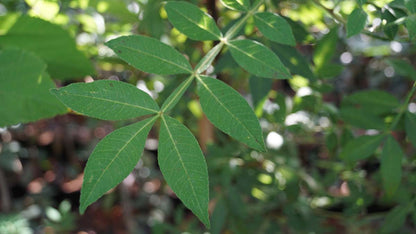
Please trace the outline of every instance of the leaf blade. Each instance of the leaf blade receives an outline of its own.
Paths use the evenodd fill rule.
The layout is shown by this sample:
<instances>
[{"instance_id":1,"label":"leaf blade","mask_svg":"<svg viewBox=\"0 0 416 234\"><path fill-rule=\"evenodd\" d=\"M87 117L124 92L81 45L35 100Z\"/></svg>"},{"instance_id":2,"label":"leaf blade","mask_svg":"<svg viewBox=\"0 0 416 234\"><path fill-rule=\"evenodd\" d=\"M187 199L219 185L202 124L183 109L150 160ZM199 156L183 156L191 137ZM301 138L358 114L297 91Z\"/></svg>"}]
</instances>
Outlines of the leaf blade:
<instances>
[{"instance_id":1,"label":"leaf blade","mask_svg":"<svg viewBox=\"0 0 416 234\"><path fill-rule=\"evenodd\" d=\"M153 38L139 35L132 35L130 36L123 36L112 40L106 43L105 44L109 47L122 59L136 68L145 72L163 75L183 74L192 73L192 68L187 59L180 53L172 47L161 42Z\"/></svg>"},{"instance_id":2,"label":"leaf blade","mask_svg":"<svg viewBox=\"0 0 416 234\"><path fill-rule=\"evenodd\" d=\"M209 228L210 224L208 212L209 192L208 172L206 162L198 143L190 131L178 121L168 116L161 115L161 126L159 139L158 162L163 175L169 185L184 204L187 207Z\"/></svg>"},{"instance_id":3,"label":"leaf blade","mask_svg":"<svg viewBox=\"0 0 416 234\"><path fill-rule=\"evenodd\" d=\"M208 119L217 127L225 133L257 150L264 151L265 149L262 131L257 118L251 108L245 100L239 93L227 85L220 81L210 77L201 76L197 77L198 83L198 93L200 97L201 106Z\"/></svg>"},{"instance_id":4,"label":"leaf blade","mask_svg":"<svg viewBox=\"0 0 416 234\"><path fill-rule=\"evenodd\" d=\"M169 20L177 29L188 37L194 40L199 40L203 41L208 40L218 40L222 37L222 33L211 16L201 10L196 6L190 3L184 2L179 2L174 1L166 3L165 8Z\"/></svg>"},{"instance_id":5,"label":"leaf blade","mask_svg":"<svg viewBox=\"0 0 416 234\"><path fill-rule=\"evenodd\" d=\"M283 44L292 46L296 45L296 43L292 30L290 26L284 18L276 14L269 12L259 12L254 15L255 24L262 34L266 37L275 42Z\"/></svg>"},{"instance_id":6,"label":"leaf blade","mask_svg":"<svg viewBox=\"0 0 416 234\"><path fill-rule=\"evenodd\" d=\"M383 182L383 186L386 193L388 197L392 197L400 185L402 172L401 162L404 155L399 144L397 142L391 135L389 135L383 149L381 156L381 162L380 160L381 165L380 169Z\"/></svg>"},{"instance_id":7,"label":"leaf blade","mask_svg":"<svg viewBox=\"0 0 416 234\"><path fill-rule=\"evenodd\" d=\"M101 80L90 83L75 83L59 89L54 89L50 91L67 106L77 112L89 116L105 120L117 120L128 119L143 116L149 114L154 114L158 112L159 108L155 101L146 93L131 85L123 82L110 80Z\"/></svg>"},{"instance_id":8,"label":"leaf blade","mask_svg":"<svg viewBox=\"0 0 416 234\"><path fill-rule=\"evenodd\" d=\"M405 115L405 130L407 137L410 141L415 148L416 146L416 116L415 114L408 111L407 111Z\"/></svg>"},{"instance_id":9,"label":"leaf blade","mask_svg":"<svg viewBox=\"0 0 416 234\"><path fill-rule=\"evenodd\" d=\"M365 12L360 8L355 8L351 13L348 18L346 27L347 31L347 37L350 37L360 33L364 28L366 23L367 17L367 13Z\"/></svg>"},{"instance_id":10,"label":"leaf blade","mask_svg":"<svg viewBox=\"0 0 416 234\"><path fill-rule=\"evenodd\" d=\"M121 128L114 131L100 141L95 148L86 165L84 179L81 191L80 206L80 212L83 213L87 207L98 199L109 190L121 182L134 168L141 156L147 136L153 124L157 120L157 116Z\"/></svg>"},{"instance_id":11,"label":"leaf blade","mask_svg":"<svg viewBox=\"0 0 416 234\"><path fill-rule=\"evenodd\" d=\"M49 88L55 88L55 85L46 72L46 64L40 58L29 52L18 49L5 49L0 52L0 112L0 126L4 126L35 121L44 118L52 117L58 114L63 114L67 112L67 108L57 99L53 95L49 93Z\"/></svg>"},{"instance_id":12,"label":"leaf blade","mask_svg":"<svg viewBox=\"0 0 416 234\"><path fill-rule=\"evenodd\" d=\"M232 56L236 61L239 65L249 72L260 77L278 79L285 79L290 78L290 74L286 67L282 63L276 54L271 51L271 50L260 43L252 40L242 39L244 40L233 40L228 43Z\"/></svg>"},{"instance_id":13,"label":"leaf blade","mask_svg":"<svg viewBox=\"0 0 416 234\"><path fill-rule=\"evenodd\" d=\"M365 135L356 138L348 142L342 150L339 157L342 159L347 160L345 161L353 162L364 159L372 155L385 137L384 135Z\"/></svg>"},{"instance_id":14,"label":"leaf blade","mask_svg":"<svg viewBox=\"0 0 416 234\"><path fill-rule=\"evenodd\" d=\"M220 0L222 4L228 8L233 10L240 11L244 12L249 10L250 6L250 1L248 0Z\"/></svg>"}]
</instances>

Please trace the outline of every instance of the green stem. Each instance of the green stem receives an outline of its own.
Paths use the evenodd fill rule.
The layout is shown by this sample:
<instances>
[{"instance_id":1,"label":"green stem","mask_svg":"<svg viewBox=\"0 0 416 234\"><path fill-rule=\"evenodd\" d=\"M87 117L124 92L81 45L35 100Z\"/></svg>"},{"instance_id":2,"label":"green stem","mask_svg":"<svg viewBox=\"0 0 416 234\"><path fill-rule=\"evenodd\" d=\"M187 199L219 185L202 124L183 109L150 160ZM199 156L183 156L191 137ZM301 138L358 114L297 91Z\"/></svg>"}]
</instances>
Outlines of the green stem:
<instances>
[{"instance_id":1,"label":"green stem","mask_svg":"<svg viewBox=\"0 0 416 234\"><path fill-rule=\"evenodd\" d=\"M242 18L227 31L223 40L225 42L229 40L236 35L241 28L248 19L250 17L255 13L256 13L258 8L263 4L264 0L260 0L255 3L255 4L246 14L243 18Z\"/></svg>"},{"instance_id":2,"label":"green stem","mask_svg":"<svg viewBox=\"0 0 416 234\"><path fill-rule=\"evenodd\" d=\"M190 76L175 89L173 93L171 93L169 97L166 99L161 108L160 114L165 112L171 109L177 104L179 100L187 89L195 77L195 75L193 74Z\"/></svg>"},{"instance_id":3,"label":"green stem","mask_svg":"<svg viewBox=\"0 0 416 234\"><path fill-rule=\"evenodd\" d=\"M211 65L215 58L219 53L224 45L225 44L224 41L221 41L221 42L211 49L200 61L194 69L194 70L196 74L200 74L206 70Z\"/></svg>"},{"instance_id":4,"label":"green stem","mask_svg":"<svg viewBox=\"0 0 416 234\"><path fill-rule=\"evenodd\" d=\"M407 109L409 103L413 96L416 91L416 82L415 80L411 89L407 95L405 101L400 107L399 112L396 116L389 128L389 131L393 131L399 122L402 116L405 112Z\"/></svg>"}]
</instances>

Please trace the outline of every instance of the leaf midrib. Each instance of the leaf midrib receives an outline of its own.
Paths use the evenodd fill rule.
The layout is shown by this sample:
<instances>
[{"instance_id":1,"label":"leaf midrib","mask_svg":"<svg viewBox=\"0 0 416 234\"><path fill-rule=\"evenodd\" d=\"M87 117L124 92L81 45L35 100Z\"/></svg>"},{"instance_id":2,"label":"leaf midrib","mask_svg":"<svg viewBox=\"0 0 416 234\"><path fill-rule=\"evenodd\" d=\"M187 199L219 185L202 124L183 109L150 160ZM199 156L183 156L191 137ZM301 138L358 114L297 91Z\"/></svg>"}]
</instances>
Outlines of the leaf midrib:
<instances>
[{"instance_id":1,"label":"leaf midrib","mask_svg":"<svg viewBox=\"0 0 416 234\"><path fill-rule=\"evenodd\" d=\"M116 154L107 166L102 172L101 174L96 181L90 191L85 200L85 202L88 202L89 198L91 197L92 193L99 182L104 175L108 170L108 169L120 155L121 153L140 132L153 122L157 116L150 119L148 121L148 123L147 123L134 134L117 152Z\"/></svg>"},{"instance_id":2,"label":"leaf midrib","mask_svg":"<svg viewBox=\"0 0 416 234\"><path fill-rule=\"evenodd\" d=\"M169 138L174 146L174 148L177 154L179 161L180 162L183 169L185 171L186 177L187 180L190 185L193 194L196 201L197 202L200 213L201 215L203 212L203 210L196 194L195 189L192 182L190 181L190 177L188 172L185 166L179 151L176 145L172 135L170 131L167 123L164 116L162 114L161 118L166 128Z\"/></svg>"},{"instance_id":3,"label":"leaf midrib","mask_svg":"<svg viewBox=\"0 0 416 234\"><path fill-rule=\"evenodd\" d=\"M66 95L80 97L89 98L112 103L119 104L125 106L130 106L139 109L141 109L149 111L153 113L158 113L158 111L153 109L151 109L144 107L128 103L120 102L121 101L116 101L112 99L101 98L92 96L78 94L70 93Z\"/></svg>"},{"instance_id":4,"label":"leaf midrib","mask_svg":"<svg viewBox=\"0 0 416 234\"><path fill-rule=\"evenodd\" d=\"M256 138L250 131L246 125L242 122L241 122L239 118L238 118L225 106L224 105L209 88L203 81L201 77L197 76L198 79L207 91L210 93L214 100L216 100L220 105L221 106L236 120L240 123L252 138L253 139L257 142L260 147L263 148L262 145L263 144L260 144Z\"/></svg>"},{"instance_id":5,"label":"leaf midrib","mask_svg":"<svg viewBox=\"0 0 416 234\"><path fill-rule=\"evenodd\" d=\"M190 73L192 73L192 70L186 67L184 67L177 63L175 63L171 61L155 55L144 51L137 48L131 47L124 45L117 45L120 47L124 48L129 49L136 52L141 53L150 57L152 57L160 60L171 65L173 65L177 67Z\"/></svg>"}]
</instances>

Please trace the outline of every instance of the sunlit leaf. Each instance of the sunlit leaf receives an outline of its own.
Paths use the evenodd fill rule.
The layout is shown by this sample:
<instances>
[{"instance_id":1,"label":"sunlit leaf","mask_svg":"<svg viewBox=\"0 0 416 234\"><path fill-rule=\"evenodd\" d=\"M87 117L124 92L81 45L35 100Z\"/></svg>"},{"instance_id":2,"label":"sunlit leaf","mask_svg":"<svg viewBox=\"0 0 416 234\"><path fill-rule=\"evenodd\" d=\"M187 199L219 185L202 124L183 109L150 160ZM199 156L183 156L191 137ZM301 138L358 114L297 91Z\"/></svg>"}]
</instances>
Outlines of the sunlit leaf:
<instances>
[{"instance_id":1,"label":"sunlit leaf","mask_svg":"<svg viewBox=\"0 0 416 234\"><path fill-rule=\"evenodd\" d=\"M365 135L356 138L348 142L344 147L341 152L339 156L340 158L350 162L353 162L367 158L373 154L378 147L385 136L383 135Z\"/></svg>"},{"instance_id":2,"label":"sunlit leaf","mask_svg":"<svg viewBox=\"0 0 416 234\"><path fill-rule=\"evenodd\" d=\"M228 45L230 49L231 53L233 57L239 65L252 74L260 77L278 79L285 79L290 78L290 74L286 67L282 63L276 54L271 51L271 50L260 43L252 40L243 39L241 40L236 40L230 41Z\"/></svg>"},{"instance_id":3,"label":"sunlit leaf","mask_svg":"<svg viewBox=\"0 0 416 234\"><path fill-rule=\"evenodd\" d=\"M184 204L188 208L209 228L210 224L208 212L209 192L208 172L206 162L198 143L190 131L178 121L168 116L161 116L161 122L158 155L158 161L162 174L169 185L175 193Z\"/></svg>"},{"instance_id":4,"label":"sunlit leaf","mask_svg":"<svg viewBox=\"0 0 416 234\"><path fill-rule=\"evenodd\" d=\"M201 10L196 6L190 3L184 2L180 2L170 1L165 5L165 9L168 15L169 20L177 29L188 37L194 40L219 40L222 36L221 32L217 26L213 18L209 15Z\"/></svg>"},{"instance_id":5,"label":"sunlit leaf","mask_svg":"<svg viewBox=\"0 0 416 234\"><path fill-rule=\"evenodd\" d=\"M363 30L366 24L367 16L367 14L360 8L355 8L348 17L347 26L346 24L347 33L347 37L350 37L359 33Z\"/></svg>"},{"instance_id":6,"label":"sunlit leaf","mask_svg":"<svg viewBox=\"0 0 416 234\"><path fill-rule=\"evenodd\" d=\"M90 61L79 51L76 48L75 40L63 29L59 26L37 18L33 18L23 14L8 31L6 35L0 36L0 44L4 47L12 46L21 48L33 52L48 64L47 70L51 77L59 79L77 78L93 74L95 71Z\"/></svg>"},{"instance_id":7,"label":"sunlit leaf","mask_svg":"<svg viewBox=\"0 0 416 234\"><path fill-rule=\"evenodd\" d=\"M338 41L339 41L338 36L338 28L333 28L318 41L314 52L313 59L317 74L320 75L320 73L325 72L326 68L330 66L331 64L331 60L333 59Z\"/></svg>"},{"instance_id":8,"label":"sunlit leaf","mask_svg":"<svg viewBox=\"0 0 416 234\"><path fill-rule=\"evenodd\" d=\"M83 213L89 205L99 199L102 195L122 181L134 168L141 157L145 142L148 134L157 117L153 117L116 130L111 133L99 142L89 158L85 169L80 201L80 212Z\"/></svg>"},{"instance_id":9,"label":"sunlit leaf","mask_svg":"<svg viewBox=\"0 0 416 234\"><path fill-rule=\"evenodd\" d=\"M395 193L399 186L401 181L402 172L401 161L404 156L400 146L397 142L392 136L388 136L387 140L384 145L381 156L381 162L380 160L381 165L380 169L383 182L383 186L386 193L389 198Z\"/></svg>"},{"instance_id":10,"label":"sunlit leaf","mask_svg":"<svg viewBox=\"0 0 416 234\"><path fill-rule=\"evenodd\" d=\"M260 127L259 122L252 109L241 95L236 91L224 83L216 79L209 77L202 76L198 78L198 93L200 97L201 106L208 119L218 128L229 135L253 148L261 151L265 150L261 127Z\"/></svg>"},{"instance_id":11,"label":"sunlit leaf","mask_svg":"<svg viewBox=\"0 0 416 234\"><path fill-rule=\"evenodd\" d=\"M250 0L220 0L223 5L230 9L240 11L248 11L250 7Z\"/></svg>"},{"instance_id":12,"label":"sunlit leaf","mask_svg":"<svg viewBox=\"0 0 416 234\"><path fill-rule=\"evenodd\" d=\"M124 36L111 40L105 44L112 49L119 57L134 67L145 72L159 74L181 74L192 73L192 69L188 61L183 55L173 48L153 38L139 35L134 35L130 36Z\"/></svg>"},{"instance_id":13,"label":"sunlit leaf","mask_svg":"<svg viewBox=\"0 0 416 234\"><path fill-rule=\"evenodd\" d=\"M107 120L115 120L128 119L150 114L154 114L158 112L159 108L154 100L146 93L140 90L134 86L123 82L110 80L101 80L90 83L74 83L63 88L51 90L52 93L67 106L78 113L97 118Z\"/></svg>"},{"instance_id":14,"label":"sunlit leaf","mask_svg":"<svg viewBox=\"0 0 416 234\"><path fill-rule=\"evenodd\" d=\"M49 93L49 89L55 87L55 85L46 72L46 65L42 60L31 53L17 49L4 49L0 53L0 126L3 126L29 122L38 120L42 118L47 118L52 117L58 114L62 114L67 112L67 108L58 101L53 95Z\"/></svg>"},{"instance_id":15,"label":"sunlit leaf","mask_svg":"<svg viewBox=\"0 0 416 234\"><path fill-rule=\"evenodd\" d=\"M292 30L290 26L283 17L273 13L267 12L259 12L254 15L255 24L263 35L273 41L283 44L294 46L296 43L295 39L293 35Z\"/></svg>"}]
</instances>

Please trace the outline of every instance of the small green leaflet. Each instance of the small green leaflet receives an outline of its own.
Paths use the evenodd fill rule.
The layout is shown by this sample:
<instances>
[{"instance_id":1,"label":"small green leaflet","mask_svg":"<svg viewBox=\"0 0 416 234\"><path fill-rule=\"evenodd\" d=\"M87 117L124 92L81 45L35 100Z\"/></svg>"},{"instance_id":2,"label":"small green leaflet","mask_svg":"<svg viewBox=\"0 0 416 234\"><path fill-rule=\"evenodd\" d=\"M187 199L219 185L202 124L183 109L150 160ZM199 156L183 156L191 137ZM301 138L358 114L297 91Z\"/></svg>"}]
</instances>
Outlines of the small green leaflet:
<instances>
[{"instance_id":1,"label":"small green leaflet","mask_svg":"<svg viewBox=\"0 0 416 234\"><path fill-rule=\"evenodd\" d=\"M400 146L394 138L390 135L388 136L383 148L381 156L381 166L380 168L383 184L384 189L388 197L392 197L400 185L402 172L401 161L404 156Z\"/></svg>"},{"instance_id":2,"label":"small green leaflet","mask_svg":"<svg viewBox=\"0 0 416 234\"><path fill-rule=\"evenodd\" d=\"M340 158L349 162L354 162L367 158L373 154L384 138L386 136L382 135L365 135L356 138L348 142L342 150L339 156Z\"/></svg>"},{"instance_id":3,"label":"small green leaflet","mask_svg":"<svg viewBox=\"0 0 416 234\"><path fill-rule=\"evenodd\" d=\"M354 9L350 15L349 15L346 27L347 31L347 37L350 37L360 33L364 28L366 24L367 16L367 15L361 8L358 8Z\"/></svg>"},{"instance_id":4,"label":"small green leaflet","mask_svg":"<svg viewBox=\"0 0 416 234\"><path fill-rule=\"evenodd\" d=\"M56 86L45 71L47 66L40 58L29 52L17 49L5 49L0 52L0 123L0 127L21 123L25 123L38 120L44 118L52 117L58 114L63 114L67 112L67 108L48 91Z\"/></svg>"},{"instance_id":5,"label":"small green leaflet","mask_svg":"<svg viewBox=\"0 0 416 234\"><path fill-rule=\"evenodd\" d=\"M217 127L225 133L255 149L261 151L265 151L264 141L263 140L262 131L257 118L251 108L242 96L236 91L224 83L214 78L203 76L197 77L198 85L198 93L200 97L201 106L208 119Z\"/></svg>"},{"instance_id":6,"label":"small green leaflet","mask_svg":"<svg viewBox=\"0 0 416 234\"><path fill-rule=\"evenodd\" d=\"M269 39L275 42L287 45L294 46L296 42L290 26L284 18L276 14L269 12L259 12L254 15L255 24L262 34Z\"/></svg>"},{"instance_id":7,"label":"small green leaflet","mask_svg":"<svg viewBox=\"0 0 416 234\"><path fill-rule=\"evenodd\" d=\"M51 77L57 79L78 78L95 73L94 69L91 62L81 52L77 50L75 40L71 38L70 34L59 26L43 20L25 15L21 15L14 25L9 29L6 35L0 36L0 44L3 47L18 47L33 52L47 63L47 70Z\"/></svg>"},{"instance_id":8,"label":"small green leaflet","mask_svg":"<svg viewBox=\"0 0 416 234\"><path fill-rule=\"evenodd\" d=\"M190 131L178 121L168 116L162 115L159 140L158 161L161 171L168 184L184 204L188 208L204 223L207 228L210 228L210 224L208 211L209 193L208 171L205 159L197 141Z\"/></svg>"},{"instance_id":9,"label":"small green leaflet","mask_svg":"<svg viewBox=\"0 0 416 234\"><path fill-rule=\"evenodd\" d=\"M271 50L260 43L252 40L243 39L241 40L233 40L228 43L232 56L239 65L246 70L251 73L257 76L266 78L281 79L286 79L290 78L290 74L288 70L282 63L276 54L271 51Z\"/></svg>"},{"instance_id":10,"label":"small green leaflet","mask_svg":"<svg viewBox=\"0 0 416 234\"><path fill-rule=\"evenodd\" d=\"M99 142L90 157L87 163L81 192L80 205L80 212L83 213L89 205L94 202L109 190L121 182L134 168L141 157L147 136L151 128L157 117L153 117L116 130L111 133Z\"/></svg>"},{"instance_id":11,"label":"small green leaflet","mask_svg":"<svg viewBox=\"0 0 416 234\"><path fill-rule=\"evenodd\" d=\"M406 18L405 24L409 34L409 37L410 41L415 41L416 39L416 15L411 15Z\"/></svg>"},{"instance_id":12,"label":"small green leaflet","mask_svg":"<svg viewBox=\"0 0 416 234\"><path fill-rule=\"evenodd\" d=\"M406 112L405 117L405 129L407 137L415 148L416 146L416 114L408 112Z\"/></svg>"},{"instance_id":13,"label":"small green leaflet","mask_svg":"<svg viewBox=\"0 0 416 234\"><path fill-rule=\"evenodd\" d=\"M238 11L242 11L244 12L249 10L250 6L250 0L220 0L223 5L230 9Z\"/></svg>"},{"instance_id":14,"label":"small green leaflet","mask_svg":"<svg viewBox=\"0 0 416 234\"><path fill-rule=\"evenodd\" d=\"M395 72L398 74L407 78L409 78L414 81L416 81L416 70L413 66L413 65L408 62L408 61L401 59L390 58L385 60L387 64L393 67Z\"/></svg>"},{"instance_id":15,"label":"small green leaflet","mask_svg":"<svg viewBox=\"0 0 416 234\"><path fill-rule=\"evenodd\" d=\"M134 35L130 36L124 36L111 40L105 44L112 49L119 57L134 67L145 72L163 75L176 74L183 74L192 73L192 68L187 59L180 53L172 47L161 42L153 38L139 35Z\"/></svg>"},{"instance_id":16,"label":"small green leaflet","mask_svg":"<svg viewBox=\"0 0 416 234\"><path fill-rule=\"evenodd\" d=\"M396 233L395 231L396 231L402 227L406 220L406 218L409 213L413 207L413 204L402 204L397 206L393 209L386 215L385 219L381 228L381 233L385 234Z\"/></svg>"},{"instance_id":17,"label":"small green leaflet","mask_svg":"<svg viewBox=\"0 0 416 234\"><path fill-rule=\"evenodd\" d=\"M63 88L50 90L52 93L67 106L77 112L92 117L105 120L117 120L128 119L156 113L160 110L155 101L146 93L140 90L134 86L123 82L110 80L101 80L90 83L74 83Z\"/></svg>"},{"instance_id":18,"label":"small green leaflet","mask_svg":"<svg viewBox=\"0 0 416 234\"><path fill-rule=\"evenodd\" d=\"M201 10L196 6L190 3L184 2L180 2L170 1L165 4L165 9L167 13L169 21L181 32L191 39L203 41L208 40L219 40L222 36L220 29L217 26L213 18L209 15Z\"/></svg>"}]
</instances>

